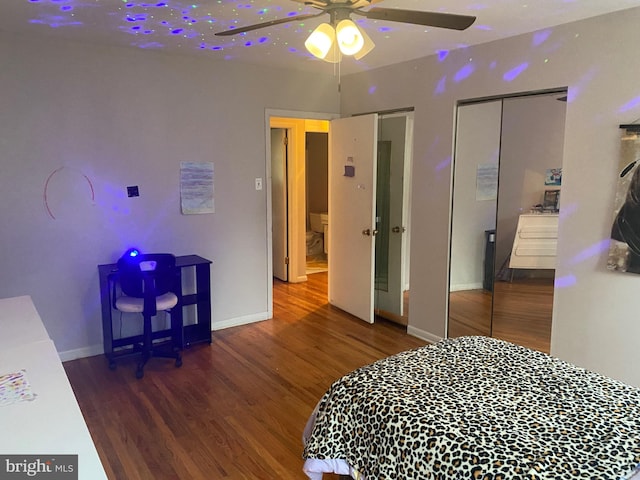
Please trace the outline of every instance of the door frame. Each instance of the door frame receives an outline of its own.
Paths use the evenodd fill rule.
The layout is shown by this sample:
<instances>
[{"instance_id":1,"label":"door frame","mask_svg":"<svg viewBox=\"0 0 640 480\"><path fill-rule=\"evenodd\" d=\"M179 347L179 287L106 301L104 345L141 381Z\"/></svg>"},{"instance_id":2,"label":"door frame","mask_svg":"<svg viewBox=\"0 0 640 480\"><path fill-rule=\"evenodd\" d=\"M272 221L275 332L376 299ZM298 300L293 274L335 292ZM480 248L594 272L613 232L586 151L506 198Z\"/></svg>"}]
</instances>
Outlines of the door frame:
<instances>
[{"instance_id":1,"label":"door frame","mask_svg":"<svg viewBox=\"0 0 640 480\"><path fill-rule=\"evenodd\" d=\"M265 113L265 176L266 180L265 185L266 203L267 259L267 292L268 318L273 318L273 249L272 228L273 224L272 211L272 202L271 198L272 192L271 163L271 120L276 117L286 119L311 120L330 120L340 118L339 113L294 111L266 108ZM291 168L294 168L294 179L298 169L293 165L288 172L292 174ZM302 156L302 173L304 173L304 154ZM293 275L290 267L289 274L290 280ZM293 256L290 245L289 256ZM301 149L304 152L304 144ZM286 126L277 128L288 128ZM304 216L304 209L301 214ZM292 160L292 164L297 163Z\"/></svg>"}]
</instances>

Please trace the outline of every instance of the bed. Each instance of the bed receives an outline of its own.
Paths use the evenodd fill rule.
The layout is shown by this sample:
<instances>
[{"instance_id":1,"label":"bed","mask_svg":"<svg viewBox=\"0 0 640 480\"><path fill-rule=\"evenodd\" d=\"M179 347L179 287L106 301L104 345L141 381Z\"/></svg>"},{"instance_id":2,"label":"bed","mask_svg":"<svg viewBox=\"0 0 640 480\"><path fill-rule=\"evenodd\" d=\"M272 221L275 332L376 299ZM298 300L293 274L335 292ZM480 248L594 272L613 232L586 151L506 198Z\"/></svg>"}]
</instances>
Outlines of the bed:
<instances>
[{"instance_id":1,"label":"bed","mask_svg":"<svg viewBox=\"0 0 640 480\"><path fill-rule=\"evenodd\" d=\"M542 353L496 339L478 336L450 339L392 356L361 368L334 382L316 406L304 431L304 471L311 480L319 480L328 472L346 475L358 480L441 479L563 479L574 478L624 480L634 478L640 461L640 390Z\"/></svg>"}]
</instances>

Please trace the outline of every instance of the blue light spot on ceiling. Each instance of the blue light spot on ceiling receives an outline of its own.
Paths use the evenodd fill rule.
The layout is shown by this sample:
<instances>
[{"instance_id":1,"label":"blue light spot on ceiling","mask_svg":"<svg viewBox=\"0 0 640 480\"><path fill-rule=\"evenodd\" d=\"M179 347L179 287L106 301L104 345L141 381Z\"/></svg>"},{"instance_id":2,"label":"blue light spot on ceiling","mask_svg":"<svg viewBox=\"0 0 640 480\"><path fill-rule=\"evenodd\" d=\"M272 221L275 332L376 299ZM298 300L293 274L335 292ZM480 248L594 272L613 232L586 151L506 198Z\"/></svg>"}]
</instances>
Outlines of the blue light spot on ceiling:
<instances>
[{"instance_id":1,"label":"blue light spot on ceiling","mask_svg":"<svg viewBox=\"0 0 640 480\"><path fill-rule=\"evenodd\" d=\"M293 53L297 53L298 50L296 48L292 47L290 47L289 50L289 52Z\"/></svg>"},{"instance_id":2,"label":"blue light spot on ceiling","mask_svg":"<svg viewBox=\"0 0 640 480\"><path fill-rule=\"evenodd\" d=\"M210 50L219 51L223 50L223 47L218 46L214 46L210 48L212 49Z\"/></svg>"},{"instance_id":3,"label":"blue light spot on ceiling","mask_svg":"<svg viewBox=\"0 0 640 480\"><path fill-rule=\"evenodd\" d=\"M510 82L514 80L523 72L528 68L528 64L529 63L525 62L521 64L510 70L503 75L503 79L508 82Z\"/></svg>"},{"instance_id":4,"label":"blue light spot on ceiling","mask_svg":"<svg viewBox=\"0 0 640 480\"><path fill-rule=\"evenodd\" d=\"M268 37L262 37L258 40L259 42L260 43L264 43L268 41Z\"/></svg>"},{"instance_id":5,"label":"blue light spot on ceiling","mask_svg":"<svg viewBox=\"0 0 640 480\"><path fill-rule=\"evenodd\" d=\"M297 15L298 13L294 11L295 12L289 12L287 15L287 16L292 17Z\"/></svg>"},{"instance_id":6,"label":"blue light spot on ceiling","mask_svg":"<svg viewBox=\"0 0 640 480\"><path fill-rule=\"evenodd\" d=\"M390 27L382 26L384 27L380 27L379 30L381 32L387 32L392 30L392 28Z\"/></svg>"},{"instance_id":7,"label":"blue light spot on ceiling","mask_svg":"<svg viewBox=\"0 0 640 480\"><path fill-rule=\"evenodd\" d=\"M377 88L376 86L372 86L368 89L368 93L370 94L374 94L376 92Z\"/></svg>"},{"instance_id":8,"label":"blue light spot on ceiling","mask_svg":"<svg viewBox=\"0 0 640 480\"><path fill-rule=\"evenodd\" d=\"M474 72L475 68L473 65L469 64L457 71L453 79L456 83L458 83L467 78Z\"/></svg>"},{"instance_id":9,"label":"blue light spot on ceiling","mask_svg":"<svg viewBox=\"0 0 640 480\"><path fill-rule=\"evenodd\" d=\"M447 50L440 50L437 52L438 60L441 62L445 60L449 54L449 51Z\"/></svg>"},{"instance_id":10,"label":"blue light spot on ceiling","mask_svg":"<svg viewBox=\"0 0 640 480\"><path fill-rule=\"evenodd\" d=\"M250 41L249 41L245 43L244 46L249 47L253 45L254 44Z\"/></svg>"},{"instance_id":11,"label":"blue light spot on ceiling","mask_svg":"<svg viewBox=\"0 0 640 480\"><path fill-rule=\"evenodd\" d=\"M474 25L474 29L485 31L494 31L492 30L494 29L487 25Z\"/></svg>"},{"instance_id":12,"label":"blue light spot on ceiling","mask_svg":"<svg viewBox=\"0 0 640 480\"><path fill-rule=\"evenodd\" d=\"M67 5L65 5L60 7L60 10L64 12L68 11L72 11L73 10L73 6Z\"/></svg>"},{"instance_id":13,"label":"blue light spot on ceiling","mask_svg":"<svg viewBox=\"0 0 640 480\"><path fill-rule=\"evenodd\" d=\"M179 29L173 29L171 32L171 34L177 35L183 32L184 30L181 28L177 28Z\"/></svg>"}]
</instances>

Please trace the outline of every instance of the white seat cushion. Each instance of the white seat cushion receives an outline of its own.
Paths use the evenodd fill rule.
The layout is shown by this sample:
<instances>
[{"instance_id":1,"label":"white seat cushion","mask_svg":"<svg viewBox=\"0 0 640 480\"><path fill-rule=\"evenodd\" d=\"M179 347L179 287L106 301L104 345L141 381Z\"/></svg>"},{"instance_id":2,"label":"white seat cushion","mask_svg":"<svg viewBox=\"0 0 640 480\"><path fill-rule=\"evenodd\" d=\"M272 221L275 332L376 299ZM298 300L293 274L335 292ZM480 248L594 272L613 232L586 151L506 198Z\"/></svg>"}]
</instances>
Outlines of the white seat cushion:
<instances>
[{"instance_id":1,"label":"white seat cushion","mask_svg":"<svg viewBox=\"0 0 640 480\"><path fill-rule=\"evenodd\" d=\"M116 299L115 306L120 311L128 313L142 313L143 309L144 299L142 298L123 296ZM175 306L178 301L177 297L173 292L168 292L156 298L156 307L157 311L167 310Z\"/></svg>"}]
</instances>

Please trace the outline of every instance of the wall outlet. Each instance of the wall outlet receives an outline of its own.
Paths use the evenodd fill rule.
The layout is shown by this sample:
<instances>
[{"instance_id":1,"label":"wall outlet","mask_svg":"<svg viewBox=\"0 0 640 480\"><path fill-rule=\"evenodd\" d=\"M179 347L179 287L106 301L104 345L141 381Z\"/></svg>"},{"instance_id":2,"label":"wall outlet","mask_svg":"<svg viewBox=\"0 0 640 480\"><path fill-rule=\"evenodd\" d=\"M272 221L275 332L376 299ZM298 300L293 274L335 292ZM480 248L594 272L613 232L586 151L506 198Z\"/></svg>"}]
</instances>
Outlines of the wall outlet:
<instances>
[{"instance_id":1,"label":"wall outlet","mask_svg":"<svg viewBox=\"0 0 640 480\"><path fill-rule=\"evenodd\" d=\"M262 190L263 186L263 179L261 178L256 178L255 181L255 187L256 191Z\"/></svg>"},{"instance_id":2,"label":"wall outlet","mask_svg":"<svg viewBox=\"0 0 640 480\"><path fill-rule=\"evenodd\" d=\"M127 193L128 197L138 197L139 195L139 190L138 186L128 186L127 189Z\"/></svg>"}]
</instances>

